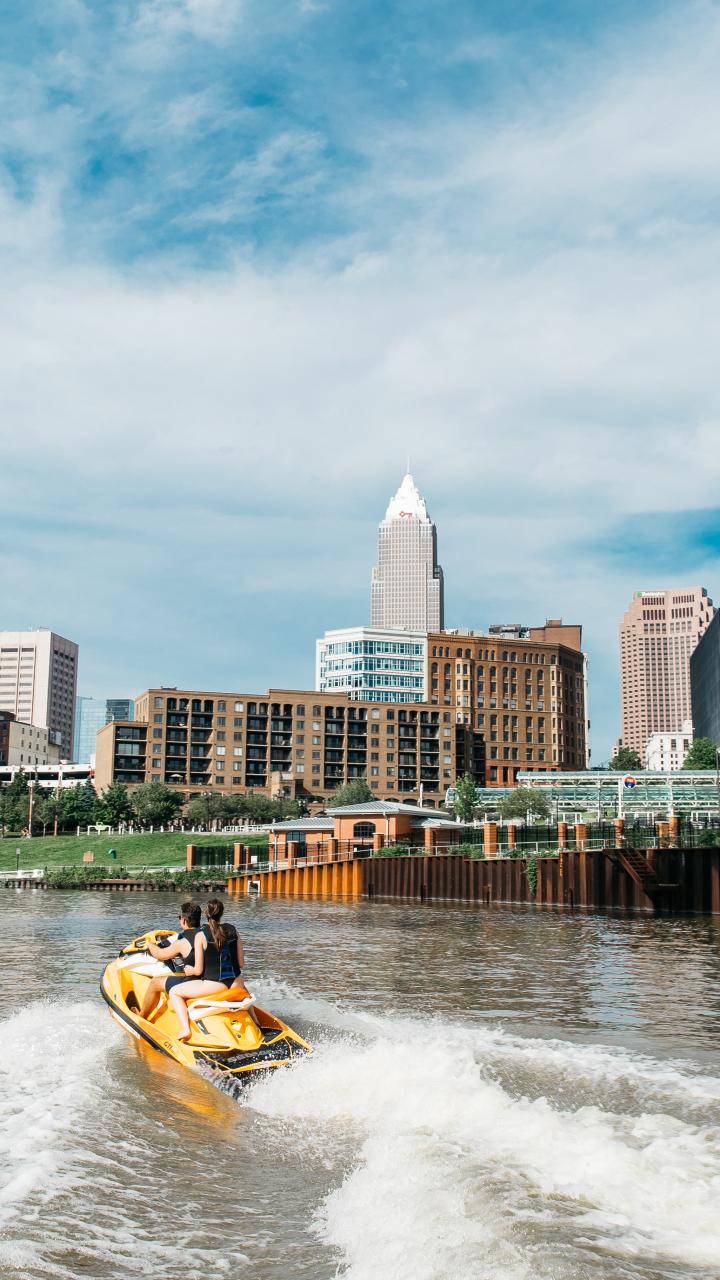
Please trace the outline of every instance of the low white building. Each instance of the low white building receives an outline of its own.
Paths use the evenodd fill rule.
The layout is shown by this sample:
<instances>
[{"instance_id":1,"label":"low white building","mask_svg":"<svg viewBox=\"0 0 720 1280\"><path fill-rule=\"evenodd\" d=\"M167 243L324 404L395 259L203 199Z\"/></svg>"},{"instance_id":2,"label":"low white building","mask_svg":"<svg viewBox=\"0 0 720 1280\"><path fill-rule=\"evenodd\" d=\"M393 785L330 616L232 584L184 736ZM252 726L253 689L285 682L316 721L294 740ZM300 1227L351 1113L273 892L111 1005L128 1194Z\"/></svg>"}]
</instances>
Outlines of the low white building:
<instances>
[{"instance_id":1,"label":"low white building","mask_svg":"<svg viewBox=\"0 0 720 1280\"><path fill-rule=\"evenodd\" d=\"M426 633L367 627L357 627L326 632L316 643L316 690L330 693L347 693L351 699L381 702L414 702L426 700L427 640Z\"/></svg>"},{"instance_id":2,"label":"low white building","mask_svg":"<svg viewBox=\"0 0 720 1280\"><path fill-rule=\"evenodd\" d=\"M82 765L67 761L30 767L21 765L0 765L0 788L9 784L19 772L23 772L31 783L41 788L54 791L59 788L70 788L94 779L94 771L89 765Z\"/></svg>"},{"instance_id":3,"label":"low white building","mask_svg":"<svg viewBox=\"0 0 720 1280\"><path fill-rule=\"evenodd\" d=\"M662 772L674 772L681 769L687 756L693 741L693 729L692 722L688 720L683 722L682 728L676 732L655 732L648 739L645 750L645 769Z\"/></svg>"},{"instance_id":4,"label":"low white building","mask_svg":"<svg viewBox=\"0 0 720 1280\"><path fill-rule=\"evenodd\" d=\"M60 748L50 740L50 731L45 727L34 725L17 719L11 712L0 711L0 765L23 769L28 773L36 767L60 763Z\"/></svg>"}]
</instances>

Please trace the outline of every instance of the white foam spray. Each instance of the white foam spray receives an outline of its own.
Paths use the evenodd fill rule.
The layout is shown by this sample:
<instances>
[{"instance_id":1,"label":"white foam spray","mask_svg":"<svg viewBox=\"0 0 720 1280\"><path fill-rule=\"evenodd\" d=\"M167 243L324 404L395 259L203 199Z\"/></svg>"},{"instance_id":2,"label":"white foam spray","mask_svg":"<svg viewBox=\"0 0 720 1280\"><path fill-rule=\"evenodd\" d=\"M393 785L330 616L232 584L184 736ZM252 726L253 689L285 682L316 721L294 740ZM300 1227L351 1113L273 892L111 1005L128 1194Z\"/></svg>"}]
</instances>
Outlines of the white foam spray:
<instances>
[{"instance_id":1,"label":"white foam spray","mask_svg":"<svg viewBox=\"0 0 720 1280\"><path fill-rule=\"evenodd\" d=\"M27 1201L37 1193L47 1200L72 1157L73 1143L67 1140L84 1109L101 1103L106 1080L99 1073L110 1044L119 1037L101 1008L89 1001L75 1005L36 1001L3 1022L0 1040L0 1224L5 1225L20 1211L27 1212Z\"/></svg>"},{"instance_id":2,"label":"white foam spray","mask_svg":"<svg viewBox=\"0 0 720 1280\"><path fill-rule=\"evenodd\" d=\"M315 1229L337 1254L347 1280L497 1280L525 1280L531 1276L575 1280L596 1265L602 1274L610 1257L646 1277L672 1274L715 1275L720 1243L717 1198L720 1191L720 1081L688 1062L664 1063L623 1050L509 1036L497 1028L446 1027L443 1022L368 1018L364 1037L328 1041L294 1069L255 1085L248 1105L297 1129L299 1142L310 1129L330 1146L352 1125L357 1135L357 1163L318 1209ZM561 1077L564 1105L549 1101L541 1087L552 1076ZM622 1093L624 1108L611 1109L595 1101L609 1090ZM515 1073L522 1082L522 1093L506 1083ZM694 1119L684 1115L689 1096Z\"/></svg>"}]
</instances>

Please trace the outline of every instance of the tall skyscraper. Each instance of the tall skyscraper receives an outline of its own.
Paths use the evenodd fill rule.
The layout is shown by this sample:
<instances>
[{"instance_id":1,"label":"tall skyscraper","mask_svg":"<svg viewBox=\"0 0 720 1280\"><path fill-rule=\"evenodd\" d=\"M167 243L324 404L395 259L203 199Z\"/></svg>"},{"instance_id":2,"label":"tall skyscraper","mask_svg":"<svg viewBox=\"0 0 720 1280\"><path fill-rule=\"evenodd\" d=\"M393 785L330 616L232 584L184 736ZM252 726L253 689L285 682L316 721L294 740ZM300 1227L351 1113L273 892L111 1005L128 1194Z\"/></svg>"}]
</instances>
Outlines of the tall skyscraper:
<instances>
[{"instance_id":1,"label":"tall skyscraper","mask_svg":"<svg viewBox=\"0 0 720 1280\"><path fill-rule=\"evenodd\" d=\"M635 593L620 627L620 658L622 745L635 750L644 760L647 741L652 733L681 733L683 723L691 718L690 656L716 613L704 587L689 587L675 590Z\"/></svg>"},{"instance_id":2,"label":"tall skyscraper","mask_svg":"<svg viewBox=\"0 0 720 1280\"><path fill-rule=\"evenodd\" d=\"M90 764L94 759L96 748L96 736L98 731L113 720L132 720L134 713L134 701L130 699L101 699L79 696L76 700L76 714L73 753L73 760L81 764Z\"/></svg>"},{"instance_id":3,"label":"tall skyscraper","mask_svg":"<svg viewBox=\"0 0 720 1280\"><path fill-rule=\"evenodd\" d=\"M373 628L394 629L417 632L440 631L444 626L444 591L442 570L437 561L436 527L429 517L425 503L410 474L406 474L396 494L391 499L379 529L377 566L373 570L371 592L371 624Z\"/></svg>"},{"instance_id":4,"label":"tall skyscraper","mask_svg":"<svg viewBox=\"0 0 720 1280\"><path fill-rule=\"evenodd\" d=\"M45 628L27 631L0 631L0 709L12 712L19 721L49 729L51 742L59 746L64 759L72 757L79 646Z\"/></svg>"}]
</instances>

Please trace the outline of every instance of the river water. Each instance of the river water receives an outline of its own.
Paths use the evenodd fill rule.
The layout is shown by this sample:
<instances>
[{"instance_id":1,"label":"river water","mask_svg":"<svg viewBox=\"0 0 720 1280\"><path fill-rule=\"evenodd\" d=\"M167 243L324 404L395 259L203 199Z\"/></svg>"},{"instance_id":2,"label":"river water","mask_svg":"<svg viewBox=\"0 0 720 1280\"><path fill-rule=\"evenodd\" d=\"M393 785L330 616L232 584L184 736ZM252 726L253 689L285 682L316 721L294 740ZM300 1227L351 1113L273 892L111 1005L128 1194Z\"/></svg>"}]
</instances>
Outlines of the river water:
<instances>
[{"instance_id":1,"label":"river water","mask_svg":"<svg viewBox=\"0 0 720 1280\"><path fill-rule=\"evenodd\" d=\"M717 1280L720 1264L720 926L707 918L677 921L564 915L523 909L243 900L227 911L246 938L249 985L261 1001L314 1041L315 1055L233 1097L138 1045L112 1022L98 993L100 970L126 940L149 927L175 927L177 896L0 891L5 980L0 989L0 1272L3 1279L67 1277L217 1280L244 1275L257 1280L577 1280Z\"/></svg>"}]
</instances>

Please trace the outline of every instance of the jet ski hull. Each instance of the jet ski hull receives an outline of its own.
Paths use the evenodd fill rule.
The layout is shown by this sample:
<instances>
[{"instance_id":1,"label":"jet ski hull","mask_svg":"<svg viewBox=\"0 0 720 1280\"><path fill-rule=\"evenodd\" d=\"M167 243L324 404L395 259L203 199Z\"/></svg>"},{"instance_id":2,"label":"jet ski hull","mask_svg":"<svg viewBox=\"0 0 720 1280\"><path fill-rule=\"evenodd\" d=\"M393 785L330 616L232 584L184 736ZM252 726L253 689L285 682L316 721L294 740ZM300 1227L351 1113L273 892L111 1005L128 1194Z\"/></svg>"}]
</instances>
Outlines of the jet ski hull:
<instances>
[{"instance_id":1,"label":"jet ski hull","mask_svg":"<svg viewBox=\"0 0 720 1280\"><path fill-rule=\"evenodd\" d=\"M233 988L215 995L198 997L188 1002L191 1036L188 1042L177 1040L177 1019L164 994L148 1018L140 1018L140 1010L149 984L154 976L167 975L170 971L159 961L153 961L143 947L148 940L160 946L162 937L172 936L162 931L154 931L131 943L105 968L99 988L112 1016L125 1031L181 1065L241 1081L248 1081L259 1073L290 1065L296 1058L311 1051L310 1045L288 1026L269 1012L259 1008L246 988L238 981Z\"/></svg>"}]
</instances>

